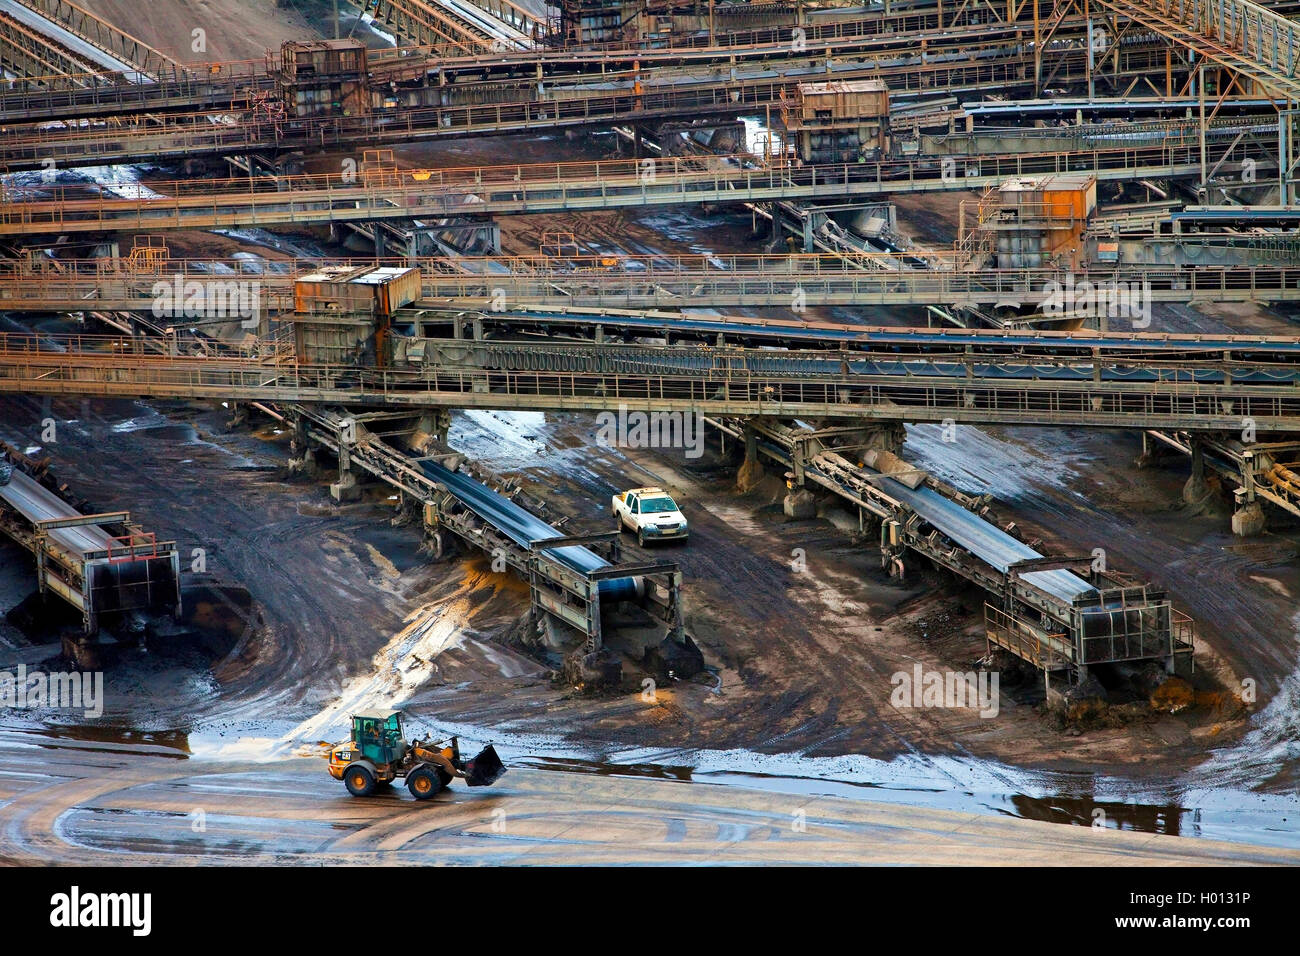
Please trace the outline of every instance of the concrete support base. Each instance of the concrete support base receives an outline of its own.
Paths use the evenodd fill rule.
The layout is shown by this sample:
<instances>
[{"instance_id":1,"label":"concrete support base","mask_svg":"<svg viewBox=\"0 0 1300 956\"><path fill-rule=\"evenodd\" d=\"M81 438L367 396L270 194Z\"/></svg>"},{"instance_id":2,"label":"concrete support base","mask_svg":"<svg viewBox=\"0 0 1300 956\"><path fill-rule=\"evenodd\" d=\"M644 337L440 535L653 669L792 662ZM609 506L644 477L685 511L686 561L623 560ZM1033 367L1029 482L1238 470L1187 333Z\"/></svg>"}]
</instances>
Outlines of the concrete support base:
<instances>
[{"instance_id":1,"label":"concrete support base","mask_svg":"<svg viewBox=\"0 0 1300 956\"><path fill-rule=\"evenodd\" d=\"M428 532L424 541L424 548L436 562L457 557L462 551L460 542L456 535L440 528Z\"/></svg>"},{"instance_id":2,"label":"concrete support base","mask_svg":"<svg viewBox=\"0 0 1300 956\"><path fill-rule=\"evenodd\" d=\"M1141 434L1142 444L1142 450L1134 462L1136 468L1143 469L1156 466L1159 462L1164 445L1145 432Z\"/></svg>"},{"instance_id":3,"label":"concrete support base","mask_svg":"<svg viewBox=\"0 0 1300 956\"><path fill-rule=\"evenodd\" d=\"M1263 532L1266 526L1266 519L1261 503L1257 500L1243 505L1234 512L1231 519L1232 530L1235 535L1246 537L1257 535Z\"/></svg>"},{"instance_id":4,"label":"concrete support base","mask_svg":"<svg viewBox=\"0 0 1300 956\"><path fill-rule=\"evenodd\" d=\"M301 457L291 455L287 465L290 475L302 475L308 478L317 478L319 471L314 450L308 448Z\"/></svg>"},{"instance_id":5,"label":"concrete support base","mask_svg":"<svg viewBox=\"0 0 1300 956\"><path fill-rule=\"evenodd\" d=\"M451 425L451 413L449 409L433 409L422 415L416 425L410 440L410 447L415 450L426 451L436 448L446 449L448 435Z\"/></svg>"},{"instance_id":6,"label":"concrete support base","mask_svg":"<svg viewBox=\"0 0 1300 956\"><path fill-rule=\"evenodd\" d=\"M757 437L752 427L746 425L744 430L745 458L743 463L737 474L737 487L742 493L750 491L760 483L766 474L758 459L757 448Z\"/></svg>"},{"instance_id":7,"label":"concrete support base","mask_svg":"<svg viewBox=\"0 0 1300 956\"><path fill-rule=\"evenodd\" d=\"M795 520L807 520L815 517L817 512L816 502L812 493L806 489L798 489L791 492L785 496L783 506L786 517Z\"/></svg>"},{"instance_id":8,"label":"concrete support base","mask_svg":"<svg viewBox=\"0 0 1300 956\"><path fill-rule=\"evenodd\" d=\"M685 634L680 642L667 636L658 646L650 649L647 653L644 660L647 669L655 673L660 680L680 679L684 680L695 676L704 670L704 660L701 652L693 640Z\"/></svg>"},{"instance_id":9,"label":"concrete support base","mask_svg":"<svg viewBox=\"0 0 1300 956\"><path fill-rule=\"evenodd\" d=\"M1207 501L1211 493L1211 489L1205 478L1203 449L1200 443L1194 440L1191 444L1191 474L1183 489L1183 501L1190 505L1199 505Z\"/></svg>"},{"instance_id":10,"label":"concrete support base","mask_svg":"<svg viewBox=\"0 0 1300 956\"><path fill-rule=\"evenodd\" d=\"M853 436L853 444L861 446L861 450L877 449L887 451L895 455L901 455L905 443L906 431L902 422L885 422L863 430L859 435Z\"/></svg>"},{"instance_id":11,"label":"concrete support base","mask_svg":"<svg viewBox=\"0 0 1300 956\"><path fill-rule=\"evenodd\" d=\"M339 481L330 485L329 489L331 497L340 503L359 501L362 495L362 488L355 475L349 472L341 475Z\"/></svg>"}]
</instances>

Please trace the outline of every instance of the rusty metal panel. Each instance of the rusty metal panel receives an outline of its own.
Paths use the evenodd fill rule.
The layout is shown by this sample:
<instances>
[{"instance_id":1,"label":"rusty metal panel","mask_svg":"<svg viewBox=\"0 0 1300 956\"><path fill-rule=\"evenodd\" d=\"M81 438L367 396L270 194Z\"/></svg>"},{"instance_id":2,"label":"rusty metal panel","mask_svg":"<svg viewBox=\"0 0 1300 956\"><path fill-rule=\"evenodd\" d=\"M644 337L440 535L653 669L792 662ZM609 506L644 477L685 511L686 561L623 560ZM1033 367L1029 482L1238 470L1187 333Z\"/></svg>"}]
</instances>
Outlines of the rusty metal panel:
<instances>
[{"instance_id":1,"label":"rusty metal panel","mask_svg":"<svg viewBox=\"0 0 1300 956\"><path fill-rule=\"evenodd\" d=\"M367 322L339 322L330 324L307 321L296 323L295 333L298 359L302 363L324 365L357 365L374 364L374 326Z\"/></svg>"},{"instance_id":2,"label":"rusty metal panel","mask_svg":"<svg viewBox=\"0 0 1300 956\"><path fill-rule=\"evenodd\" d=\"M420 271L416 267L403 270L399 270L382 282L378 287L378 308L385 314L390 314L395 310L417 301L422 296L422 280Z\"/></svg>"},{"instance_id":3,"label":"rusty metal panel","mask_svg":"<svg viewBox=\"0 0 1300 956\"><path fill-rule=\"evenodd\" d=\"M389 266L366 269L348 278L350 284L367 289L377 314L388 314L397 309L416 301L422 294L422 281L420 271L412 267Z\"/></svg>"},{"instance_id":4,"label":"rusty metal panel","mask_svg":"<svg viewBox=\"0 0 1300 956\"><path fill-rule=\"evenodd\" d=\"M310 77L335 77L349 75L357 76L365 74L367 69L367 52L364 44L359 40L347 39L314 41L289 41L282 45L282 69L287 79L298 80Z\"/></svg>"},{"instance_id":5,"label":"rusty metal panel","mask_svg":"<svg viewBox=\"0 0 1300 956\"><path fill-rule=\"evenodd\" d=\"M371 286L355 284L352 280L367 273L370 269L347 266L331 266L302 277L294 283L295 313L333 312L370 314L373 310L375 299Z\"/></svg>"},{"instance_id":6,"label":"rusty metal panel","mask_svg":"<svg viewBox=\"0 0 1300 956\"><path fill-rule=\"evenodd\" d=\"M873 79L866 80L800 84L798 88L799 120L804 126L833 124L856 125L857 120L889 116L889 90L883 82Z\"/></svg>"}]
</instances>

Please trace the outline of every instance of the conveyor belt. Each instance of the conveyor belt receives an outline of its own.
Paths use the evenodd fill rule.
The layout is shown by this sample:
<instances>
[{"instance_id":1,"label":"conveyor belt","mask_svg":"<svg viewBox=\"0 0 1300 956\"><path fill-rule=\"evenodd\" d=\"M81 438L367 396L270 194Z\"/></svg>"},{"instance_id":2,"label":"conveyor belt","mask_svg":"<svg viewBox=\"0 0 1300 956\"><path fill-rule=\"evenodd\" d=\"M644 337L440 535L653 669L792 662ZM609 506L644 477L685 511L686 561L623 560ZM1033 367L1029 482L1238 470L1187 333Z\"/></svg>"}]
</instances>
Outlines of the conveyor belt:
<instances>
[{"instance_id":1,"label":"conveyor belt","mask_svg":"<svg viewBox=\"0 0 1300 956\"><path fill-rule=\"evenodd\" d=\"M0 497L31 522L80 516L68 504L27 475L15 468L9 483L0 487ZM49 535L59 546L74 555L105 551L111 546L111 536L98 525L85 525L51 530Z\"/></svg>"},{"instance_id":2,"label":"conveyor belt","mask_svg":"<svg viewBox=\"0 0 1300 956\"><path fill-rule=\"evenodd\" d=\"M1128 333L1002 331L881 328L684 314L670 316L557 312L546 310L516 310L486 317L503 324L520 324L528 319L543 325L603 326L608 334L623 330L646 330L647 335L669 331L675 336L685 332L785 339L793 341L824 341L900 347L901 353L911 346L949 346L955 350L967 346L1029 347L1068 350L1091 349L1129 349L1150 354L1203 351L1209 353L1250 351L1300 353L1300 337L1204 334L1159 336ZM419 312L446 310L442 303L432 301L396 311L395 322L412 321Z\"/></svg>"},{"instance_id":3,"label":"conveyor belt","mask_svg":"<svg viewBox=\"0 0 1300 956\"><path fill-rule=\"evenodd\" d=\"M79 56L106 70L122 74L127 81L132 83L152 80L140 72L136 66L110 54L70 32L65 26L47 19L38 13L13 0L0 0L0 11L38 31Z\"/></svg>"},{"instance_id":4,"label":"conveyor belt","mask_svg":"<svg viewBox=\"0 0 1300 956\"><path fill-rule=\"evenodd\" d=\"M563 534L529 512L470 477L450 470L436 463L427 461L419 463L427 477L443 486L469 509L525 549L536 541L559 537ZM543 552L574 570L585 573L608 567L610 563L586 547L570 546L547 550ZM599 590L602 599L627 600L635 596L635 581L629 578L600 581Z\"/></svg>"},{"instance_id":5,"label":"conveyor belt","mask_svg":"<svg viewBox=\"0 0 1300 956\"><path fill-rule=\"evenodd\" d=\"M864 471L877 476L876 484L889 496L905 503L948 538L984 562L1004 573L1014 563L1044 557L1040 553L925 484L913 490L901 482L864 467ZM1077 596L1097 591L1094 587L1070 571L1064 569L1029 572L1020 576L1022 580L1069 603Z\"/></svg>"},{"instance_id":6,"label":"conveyor belt","mask_svg":"<svg viewBox=\"0 0 1300 956\"><path fill-rule=\"evenodd\" d=\"M1195 97L1156 98L1152 97L1125 98L1121 97L1101 97L1090 100L1073 98L1042 100L998 101L981 100L962 103L962 110L972 116L990 116L1003 115L1017 118L1037 114L1067 114L1079 112L1090 115L1106 113L1173 113L1197 108L1200 101ZM1254 110L1272 107L1272 100L1251 97L1229 99L1225 105L1227 109ZM1061 131L1068 131L1069 127L1063 127Z\"/></svg>"},{"instance_id":7,"label":"conveyor belt","mask_svg":"<svg viewBox=\"0 0 1300 956\"><path fill-rule=\"evenodd\" d=\"M946 537L979 560L1004 573L1015 563L1044 557L1040 553L930 487L922 485L914 489L865 465L858 468L871 479L871 483L887 496L908 506ZM1096 592L1096 588L1068 570L1045 570L1026 573L1020 576L1022 580L1069 604L1078 596ZM772 442L762 442L769 453L787 465L791 457L785 449ZM835 482L834 478L809 463L807 470ZM846 493L854 494L851 488L845 488Z\"/></svg>"},{"instance_id":8,"label":"conveyor belt","mask_svg":"<svg viewBox=\"0 0 1300 956\"><path fill-rule=\"evenodd\" d=\"M1293 225L1300 220L1300 209L1294 206L1276 207L1209 206L1205 207L1189 206L1182 210L1170 213L1170 220L1194 223L1220 221L1225 222L1248 221L1277 226Z\"/></svg>"}]
</instances>

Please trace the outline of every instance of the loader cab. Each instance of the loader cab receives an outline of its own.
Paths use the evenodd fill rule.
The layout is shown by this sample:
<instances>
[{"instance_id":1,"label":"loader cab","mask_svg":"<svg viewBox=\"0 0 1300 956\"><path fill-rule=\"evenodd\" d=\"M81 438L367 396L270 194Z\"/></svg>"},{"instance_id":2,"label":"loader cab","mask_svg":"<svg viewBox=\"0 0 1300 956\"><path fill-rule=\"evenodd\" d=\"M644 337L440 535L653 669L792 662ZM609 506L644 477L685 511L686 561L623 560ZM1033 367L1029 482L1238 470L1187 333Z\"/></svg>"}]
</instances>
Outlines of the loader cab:
<instances>
[{"instance_id":1,"label":"loader cab","mask_svg":"<svg viewBox=\"0 0 1300 956\"><path fill-rule=\"evenodd\" d=\"M407 746L404 741L400 711L381 712L370 712L352 715L352 739L360 755L380 766L401 761Z\"/></svg>"}]
</instances>

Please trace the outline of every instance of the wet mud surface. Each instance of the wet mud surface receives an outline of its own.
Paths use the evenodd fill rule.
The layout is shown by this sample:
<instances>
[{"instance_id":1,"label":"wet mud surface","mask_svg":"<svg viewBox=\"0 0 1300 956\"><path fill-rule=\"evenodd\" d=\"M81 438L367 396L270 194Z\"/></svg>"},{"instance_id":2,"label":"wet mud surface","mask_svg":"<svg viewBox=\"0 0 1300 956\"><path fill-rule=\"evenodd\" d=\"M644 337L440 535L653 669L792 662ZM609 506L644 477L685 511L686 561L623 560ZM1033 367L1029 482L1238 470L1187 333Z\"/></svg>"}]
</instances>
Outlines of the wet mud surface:
<instances>
[{"instance_id":1,"label":"wet mud surface","mask_svg":"<svg viewBox=\"0 0 1300 956\"><path fill-rule=\"evenodd\" d=\"M687 627L705 654L708 674L657 688L652 702L631 691L591 697L556 686L553 663L518 644L528 588L475 554L435 563L421 548L419 528L393 525L394 504L382 488L340 507L319 481L286 478L287 436L265 419L230 429L227 410L194 404L0 399L0 438L34 448L43 417L59 421L59 440L47 446L60 477L102 510L123 509L205 567L185 574L185 614L173 635L121 653L108 673L106 715L94 722L55 712L0 713L0 800L15 802L37 785L68 786L69 802L30 826L110 853L297 854L328 844L333 827L307 811L265 839L248 823L206 838L185 833L189 792L250 793L257 781L234 774L203 782L170 765L210 769L310 754L345 735L348 714L365 707L403 705L416 728L496 742L510 765L564 776L711 783L781 795L821 795L1081 825L1100 807L1116 829L1295 846L1297 818L1297 527L1273 511L1266 536L1234 540L1223 516L1187 514L1178 497L1188 466L1174 456L1139 470L1134 434L1080 430L960 428L957 442L942 443L934 427L910 428L904 456L967 492L992 492L1000 509L1061 554L1104 547L1115 567L1163 586L1198 625L1198 683L1216 689L1256 680L1261 695L1251 714L1145 714L1070 736L1043 715L1033 683L1004 685L999 716L983 720L973 710L903 710L890 704L891 674L914 667L970 669L983 654L981 591L919 565L901 584L882 572L874 545L832 502L810 521L786 521L774 479L743 496L734 489L735 459L712 440L702 457L598 447L590 416L474 412L456 415L451 444L494 470L520 476L582 530L606 530L611 492L654 482L678 495L693 525L688 546L663 550L686 571ZM592 252L758 252L762 247L747 211L670 209L511 218L502 225L504 253L534 254L545 231L572 230ZM57 654L58 616L13 614L32 594L31 558L8 541L0 547L0 665L51 665ZM534 136L401 149L402 162L447 166L601 156L611 142ZM1286 318L1261 311L1158 310L1158 328L1295 332ZM900 200L903 230L931 243L951 236L957 199L938 206ZM242 237L184 233L171 240L179 255L288 254ZM157 775L157 791L95 804L90 769ZM278 770L273 786L301 801L342 801L320 762L318 771ZM870 307L809 315L870 324L914 324L914 312ZM35 782L18 765L34 747L42 759ZM54 841L23 851L58 857Z\"/></svg>"}]
</instances>

